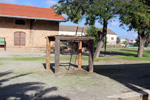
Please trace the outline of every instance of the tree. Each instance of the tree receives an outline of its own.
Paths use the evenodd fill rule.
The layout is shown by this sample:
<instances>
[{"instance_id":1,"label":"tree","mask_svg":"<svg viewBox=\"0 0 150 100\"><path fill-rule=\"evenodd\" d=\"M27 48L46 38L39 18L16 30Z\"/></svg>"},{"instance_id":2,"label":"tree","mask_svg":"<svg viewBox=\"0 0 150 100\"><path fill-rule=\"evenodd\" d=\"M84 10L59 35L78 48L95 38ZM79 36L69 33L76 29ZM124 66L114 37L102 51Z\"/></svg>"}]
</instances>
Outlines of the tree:
<instances>
[{"instance_id":1,"label":"tree","mask_svg":"<svg viewBox=\"0 0 150 100\"><path fill-rule=\"evenodd\" d=\"M126 46L124 47L127 47L128 43L129 42L125 41L122 43Z\"/></svg>"},{"instance_id":2,"label":"tree","mask_svg":"<svg viewBox=\"0 0 150 100\"><path fill-rule=\"evenodd\" d=\"M150 36L145 43L144 47L148 47L150 43ZM139 46L139 37L138 39L137 37L136 42L134 45L135 46Z\"/></svg>"},{"instance_id":3,"label":"tree","mask_svg":"<svg viewBox=\"0 0 150 100\"><path fill-rule=\"evenodd\" d=\"M107 26L109 22L115 15L118 9L116 9L120 2L119 1L121 0L59 0L57 5L54 5L53 7L57 12L59 14L66 14L68 16L68 20L73 21L71 22L77 23L81 21L84 17L86 20L85 25L94 25L96 21L97 21L104 26L103 27L102 33L99 37L98 39L98 43L94 56L95 58L99 57L99 54L103 44L105 37L106 39L107 31ZM105 42L106 44L106 41Z\"/></svg>"},{"instance_id":4,"label":"tree","mask_svg":"<svg viewBox=\"0 0 150 100\"><path fill-rule=\"evenodd\" d=\"M120 41L120 37L117 37L117 44L119 44L121 40Z\"/></svg>"},{"instance_id":5,"label":"tree","mask_svg":"<svg viewBox=\"0 0 150 100\"><path fill-rule=\"evenodd\" d=\"M128 25L129 26L129 30L135 29L133 30L138 31L139 46L138 49L138 57L142 57L143 55L143 51L145 42L146 42L149 37L150 32L149 27L150 29L150 2L147 0L124 0L121 5L123 6L121 7L120 8L120 12L119 10L120 17L120 21L124 24Z\"/></svg>"},{"instance_id":6,"label":"tree","mask_svg":"<svg viewBox=\"0 0 150 100\"><path fill-rule=\"evenodd\" d=\"M94 27L96 26L91 26L91 27L87 29L86 34L87 32L86 36L90 36L94 37L94 46L96 49L97 46L97 42L98 44L99 37L98 33L102 31L103 30L99 30L101 29Z\"/></svg>"}]
</instances>

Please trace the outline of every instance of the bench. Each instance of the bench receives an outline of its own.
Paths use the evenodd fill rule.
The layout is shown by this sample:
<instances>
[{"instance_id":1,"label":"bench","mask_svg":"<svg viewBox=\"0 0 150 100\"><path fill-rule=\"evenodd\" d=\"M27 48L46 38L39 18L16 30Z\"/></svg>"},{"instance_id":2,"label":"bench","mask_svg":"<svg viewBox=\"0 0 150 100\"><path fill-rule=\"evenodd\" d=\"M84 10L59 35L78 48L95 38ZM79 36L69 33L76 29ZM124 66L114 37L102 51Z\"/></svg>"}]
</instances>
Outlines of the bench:
<instances>
[{"instance_id":1,"label":"bench","mask_svg":"<svg viewBox=\"0 0 150 100\"><path fill-rule=\"evenodd\" d=\"M5 51L6 49L6 45L5 38L4 37L0 37L0 47L4 47Z\"/></svg>"}]
</instances>

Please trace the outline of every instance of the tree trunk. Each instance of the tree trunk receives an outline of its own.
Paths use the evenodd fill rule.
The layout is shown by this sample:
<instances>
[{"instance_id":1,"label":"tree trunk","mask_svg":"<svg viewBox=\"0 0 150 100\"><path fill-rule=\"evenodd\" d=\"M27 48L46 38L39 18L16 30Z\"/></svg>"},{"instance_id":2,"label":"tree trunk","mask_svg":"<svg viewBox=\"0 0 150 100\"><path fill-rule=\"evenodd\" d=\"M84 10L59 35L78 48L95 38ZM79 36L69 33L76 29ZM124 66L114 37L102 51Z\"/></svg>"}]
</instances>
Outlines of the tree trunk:
<instances>
[{"instance_id":1,"label":"tree trunk","mask_svg":"<svg viewBox=\"0 0 150 100\"><path fill-rule=\"evenodd\" d=\"M96 50L94 56L94 58L98 58L100 54L100 52L104 42L104 40L107 34L107 22L104 18L103 27L103 32L101 33L99 33L99 39Z\"/></svg>"},{"instance_id":2,"label":"tree trunk","mask_svg":"<svg viewBox=\"0 0 150 100\"><path fill-rule=\"evenodd\" d=\"M144 47L146 41L149 36L148 32L147 34L144 34L144 32L140 34L138 31L139 44L138 51L138 56L139 58L143 57L143 53Z\"/></svg>"},{"instance_id":3,"label":"tree trunk","mask_svg":"<svg viewBox=\"0 0 150 100\"><path fill-rule=\"evenodd\" d=\"M100 54L100 51L103 45L104 41L104 38L101 34L101 38L98 42L96 50L94 54L94 58L98 58Z\"/></svg>"},{"instance_id":4,"label":"tree trunk","mask_svg":"<svg viewBox=\"0 0 150 100\"><path fill-rule=\"evenodd\" d=\"M106 47L107 47L107 36L106 36L107 34L105 35L105 39L104 42L105 42L105 46L104 46L105 48L104 48L104 54L106 54ZM106 32L107 33L107 32Z\"/></svg>"}]
</instances>

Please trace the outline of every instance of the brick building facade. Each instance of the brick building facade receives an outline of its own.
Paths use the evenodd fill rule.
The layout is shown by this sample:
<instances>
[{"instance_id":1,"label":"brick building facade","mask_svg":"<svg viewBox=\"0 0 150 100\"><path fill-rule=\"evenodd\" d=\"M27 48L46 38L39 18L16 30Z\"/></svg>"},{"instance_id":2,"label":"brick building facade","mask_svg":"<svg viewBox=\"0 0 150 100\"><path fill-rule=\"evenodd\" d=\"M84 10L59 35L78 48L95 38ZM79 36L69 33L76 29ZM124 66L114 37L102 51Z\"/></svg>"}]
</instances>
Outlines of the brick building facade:
<instances>
[{"instance_id":1,"label":"brick building facade","mask_svg":"<svg viewBox=\"0 0 150 100\"><path fill-rule=\"evenodd\" d=\"M45 37L47 36L54 35L58 35L59 33L59 22L61 21L65 21L65 18L61 16L56 16L56 14L54 10L49 8L45 8L28 6L19 5L11 4L0 3L0 37L4 37L6 42L6 50L16 50L14 51L23 50L25 51L30 50L41 50L45 49L46 41ZM0 50L3 50L3 47L1 46ZM22 13L26 13L24 14L22 16ZM1 9L2 7L3 11ZM13 11L14 13L11 12ZM39 15L40 14L42 15Z\"/></svg>"}]
</instances>

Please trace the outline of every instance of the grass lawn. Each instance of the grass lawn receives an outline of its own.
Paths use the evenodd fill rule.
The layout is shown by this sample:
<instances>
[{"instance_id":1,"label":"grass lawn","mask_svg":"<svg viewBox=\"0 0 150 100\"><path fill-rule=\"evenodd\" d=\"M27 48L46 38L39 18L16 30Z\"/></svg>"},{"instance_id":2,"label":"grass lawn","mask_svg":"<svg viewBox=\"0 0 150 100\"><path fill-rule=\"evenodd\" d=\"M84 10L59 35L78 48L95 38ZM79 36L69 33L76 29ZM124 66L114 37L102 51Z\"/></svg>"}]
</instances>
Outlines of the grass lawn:
<instances>
[{"instance_id":1,"label":"grass lawn","mask_svg":"<svg viewBox=\"0 0 150 100\"><path fill-rule=\"evenodd\" d=\"M150 50L144 50L143 57L144 58L138 58L137 55L137 47L136 49L126 48L108 48L106 54L106 56L97 58L94 58L95 63L96 62L102 61L106 62L104 61L109 61L114 58L125 60L141 61L150 61ZM11 57L5 58L0 58L1 61L7 60L16 61L45 61L46 59L46 57L45 56L41 57L24 57L20 55L11 55ZM70 59L70 55L68 54L66 55L61 55L60 57L60 61L68 61L69 63ZM88 61L89 59L89 57L88 56L84 56L83 54L82 59L84 61ZM78 59L79 58L74 55L72 58L72 61L74 61ZM54 56L51 56L50 60L53 61L54 61L55 57L54 59ZM3 64L1 63L0 63L1 66Z\"/></svg>"},{"instance_id":2,"label":"grass lawn","mask_svg":"<svg viewBox=\"0 0 150 100\"><path fill-rule=\"evenodd\" d=\"M150 61L150 58L148 57L139 58L137 57L132 57L126 56L124 57L119 57L120 59L131 60L140 61L138 60L143 61Z\"/></svg>"},{"instance_id":3,"label":"grass lawn","mask_svg":"<svg viewBox=\"0 0 150 100\"><path fill-rule=\"evenodd\" d=\"M4 64L0 62L0 66Z\"/></svg>"},{"instance_id":4,"label":"grass lawn","mask_svg":"<svg viewBox=\"0 0 150 100\"><path fill-rule=\"evenodd\" d=\"M107 49L107 55L111 55L117 57L119 59L129 60L133 60L138 61L138 60L143 61L149 61L150 59L150 50L144 50L143 54L143 58L138 58L137 55L137 49L124 48L122 49Z\"/></svg>"},{"instance_id":5,"label":"grass lawn","mask_svg":"<svg viewBox=\"0 0 150 100\"><path fill-rule=\"evenodd\" d=\"M111 59L108 58L94 58L94 61L107 61ZM84 56L83 55L82 60L88 60L90 58L85 56Z\"/></svg>"},{"instance_id":6,"label":"grass lawn","mask_svg":"<svg viewBox=\"0 0 150 100\"><path fill-rule=\"evenodd\" d=\"M19 61L42 61L46 60L46 57L24 57L17 55L12 55L12 57L10 58L0 58L0 60L4 60L2 61L6 60ZM70 61L70 56L69 55L65 56L67 55L64 56L63 54L61 57L60 55L60 61ZM111 59L108 58L94 58L94 61L107 61ZM89 57L87 56L82 56L82 60L84 61L88 61L89 59ZM74 56L72 57L72 61L78 60L78 57ZM53 60L55 59L53 55L51 58L50 56L50 60L53 61L55 61Z\"/></svg>"}]
</instances>

